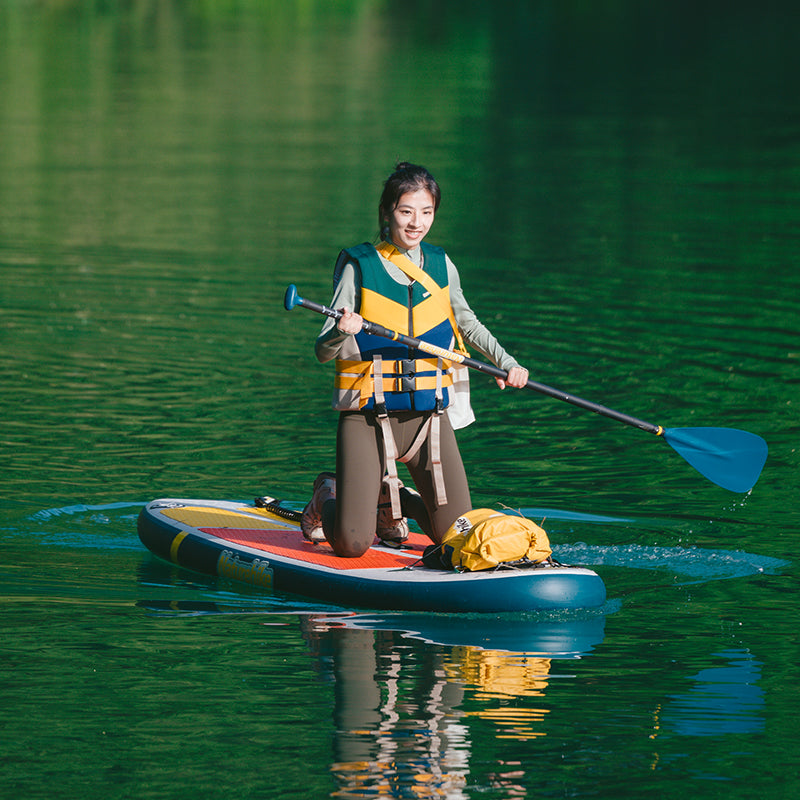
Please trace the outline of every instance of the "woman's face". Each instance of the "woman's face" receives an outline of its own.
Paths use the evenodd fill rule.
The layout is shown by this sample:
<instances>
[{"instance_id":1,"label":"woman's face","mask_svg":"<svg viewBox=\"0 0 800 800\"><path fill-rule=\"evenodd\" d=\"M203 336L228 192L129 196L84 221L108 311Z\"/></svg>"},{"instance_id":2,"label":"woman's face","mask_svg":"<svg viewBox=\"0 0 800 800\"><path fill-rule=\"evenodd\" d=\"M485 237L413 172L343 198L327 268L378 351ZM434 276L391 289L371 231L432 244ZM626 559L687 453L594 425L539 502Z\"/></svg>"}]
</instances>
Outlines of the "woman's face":
<instances>
[{"instance_id":1,"label":"woman's face","mask_svg":"<svg viewBox=\"0 0 800 800\"><path fill-rule=\"evenodd\" d=\"M431 228L435 213L434 200L430 192L426 188L402 194L394 208L386 216L389 228L389 239L398 247L407 250L417 247Z\"/></svg>"}]
</instances>

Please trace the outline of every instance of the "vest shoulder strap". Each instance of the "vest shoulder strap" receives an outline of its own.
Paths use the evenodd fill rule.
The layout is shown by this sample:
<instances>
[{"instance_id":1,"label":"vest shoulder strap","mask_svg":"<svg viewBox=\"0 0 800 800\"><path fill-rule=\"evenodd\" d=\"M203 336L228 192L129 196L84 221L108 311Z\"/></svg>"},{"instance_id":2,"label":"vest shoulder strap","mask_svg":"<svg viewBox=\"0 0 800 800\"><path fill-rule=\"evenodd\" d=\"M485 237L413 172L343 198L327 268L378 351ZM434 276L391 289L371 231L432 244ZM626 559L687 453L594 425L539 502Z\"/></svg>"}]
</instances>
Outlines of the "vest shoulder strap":
<instances>
[{"instance_id":1,"label":"vest shoulder strap","mask_svg":"<svg viewBox=\"0 0 800 800\"><path fill-rule=\"evenodd\" d=\"M431 275L425 272L393 245L387 242L383 242L375 249L382 255L405 273L408 277L422 285L432 296L439 298L442 287L438 285ZM448 300L446 304L442 303L442 309L446 312L456 339L458 350L463 353L468 355L463 339L457 325L451 304ZM444 249L422 242L422 249L426 260L436 258L444 259L445 253ZM446 275L446 262L442 265Z\"/></svg>"},{"instance_id":2,"label":"vest shoulder strap","mask_svg":"<svg viewBox=\"0 0 800 800\"><path fill-rule=\"evenodd\" d=\"M377 254L373 245L368 242L367 242L342 250L337 258L334 269L333 280L333 289L335 291L341 279L342 272L345 265L349 262L354 262L358 263L367 258L377 258Z\"/></svg>"}]
</instances>

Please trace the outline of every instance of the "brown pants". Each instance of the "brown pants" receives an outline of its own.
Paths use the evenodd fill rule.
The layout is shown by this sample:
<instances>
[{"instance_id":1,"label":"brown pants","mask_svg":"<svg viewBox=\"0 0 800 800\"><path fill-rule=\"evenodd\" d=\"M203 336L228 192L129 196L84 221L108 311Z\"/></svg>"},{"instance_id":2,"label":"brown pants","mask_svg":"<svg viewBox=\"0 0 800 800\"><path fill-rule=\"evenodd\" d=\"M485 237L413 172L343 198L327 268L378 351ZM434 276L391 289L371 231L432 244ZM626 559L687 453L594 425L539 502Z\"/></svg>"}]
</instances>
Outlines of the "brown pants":
<instances>
[{"instance_id":1,"label":"brown pants","mask_svg":"<svg viewBox=\"0 0 800 800\"><path fill-rule=\"evenodd\" d=\"M373 411L340 413L337 437L337 500L325 503L322 516L325 534L338 556L357 557L363 554L375 540L376 512L385 465L383 432ZM468 483L453 430L445 413L440 418L440 449L447 500L446 505L438 505L433 481L429 441L424 442L420 449L406 465L421 498L400 490L404 515L415 518L423 531L437 544L456 518L472 508ZM417 434L431 412L409 412L391 412L390 422L398 452L401 456L412 446Z\"/></svg>"}]
</instances>

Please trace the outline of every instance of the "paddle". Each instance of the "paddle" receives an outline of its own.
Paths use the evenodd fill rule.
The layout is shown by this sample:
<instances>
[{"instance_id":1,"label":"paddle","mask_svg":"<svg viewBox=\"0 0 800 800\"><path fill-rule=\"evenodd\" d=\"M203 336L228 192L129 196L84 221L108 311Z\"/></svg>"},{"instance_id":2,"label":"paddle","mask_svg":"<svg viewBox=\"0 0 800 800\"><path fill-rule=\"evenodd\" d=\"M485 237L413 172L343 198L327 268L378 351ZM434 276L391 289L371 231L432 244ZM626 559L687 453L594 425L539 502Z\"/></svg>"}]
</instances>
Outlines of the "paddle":
<instances>
[{"instance_id":1,"label":"paddle","mask_svg":"<svg viewBox=\"0 0 800 800\"><path fill-rule=\"evenodd\" d=\"M582 408L661 437L694 468L713 483L731 491L741 493L748 492L756 483L766 460L768 451L766 442L757 435L736 429L706 427L684 428L667 428L641 420L541 383L529 380L526 388ZM386 328L376 323L365 320L361 329L370 334L380 336L504 380L508 374L505 370ZM298 305L337 320L341 318L342 312L300 297L294 284L286 289L284 307L289 311Z\"/></svg>"}]
</instances>

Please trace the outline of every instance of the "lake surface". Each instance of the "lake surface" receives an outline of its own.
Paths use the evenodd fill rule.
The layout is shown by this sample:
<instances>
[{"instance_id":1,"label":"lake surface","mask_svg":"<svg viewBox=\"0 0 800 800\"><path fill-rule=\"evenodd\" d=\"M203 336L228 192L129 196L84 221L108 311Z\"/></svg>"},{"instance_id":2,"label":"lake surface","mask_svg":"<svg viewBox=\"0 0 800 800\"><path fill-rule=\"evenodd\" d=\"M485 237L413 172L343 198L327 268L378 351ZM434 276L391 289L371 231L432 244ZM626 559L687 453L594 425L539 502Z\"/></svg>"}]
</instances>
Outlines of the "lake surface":
<instances>
[{"instance_id":1,"label":"lake surface","mask_svg":"<svg viewBox=\"0 0 800 800\"><path fill-rule=\"evenodd\" d=\"M658 10L633 2L392 3L374 2L20 2L0 7L0 411L1 427L0 795L17 798L629 797L794 798L800 790L796 716L800 433L800 106L800 59L790 4L672 3ZM506 616L371 613L197 576L153 559L137 540L136 517L145 501L166 496L246 499L268 492L301 506L317 473L333 464L336 418L329 405L333 371L312 356L321 317L281 306L288 282L309 298L328 303L333 262L340 248L374 238L379 188L398 158L425 163L443 186L443 202L429 240L448 249L474 310L537 380L666 427L717 426L749 430L767 439L771 453L759 483L745 496L709 483L658 438L531 392L498 391L490 379L472 376L476 423L458 434L476 505L508 504L545 524L561 561L592 565L607 584L609 601L600 613Z\"/></svg>"}]
</instances>

